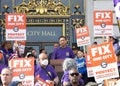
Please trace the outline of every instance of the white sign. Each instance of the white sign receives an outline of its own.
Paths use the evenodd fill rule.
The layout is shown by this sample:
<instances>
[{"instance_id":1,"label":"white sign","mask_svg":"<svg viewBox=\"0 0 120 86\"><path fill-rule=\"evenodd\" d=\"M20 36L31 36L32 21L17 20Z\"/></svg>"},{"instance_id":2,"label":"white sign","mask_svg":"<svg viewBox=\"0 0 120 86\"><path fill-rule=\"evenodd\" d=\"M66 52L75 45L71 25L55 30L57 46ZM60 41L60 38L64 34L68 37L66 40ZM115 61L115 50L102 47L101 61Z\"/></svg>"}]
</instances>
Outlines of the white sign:
<instances>
[{"instance_id":1,"label":"white sign","mask_svg":"<svg viewBox=\"0 0 120 86\"><path fill-rule=\"evenodd\" d=\"M97 36L112 36L113 34L113 15L112 11L94 11L94 34L95 38Z\"/></svg>"},{"instance_id":2,"label":"white sign","mask_svg":"<svg viewBox=\"0 0 120 86\"><path fill-rule=\"evenodd\" d=\"M6 14L6 26L5 24L6 30L6 40L26 40L26 15L24 14Z\"/></svg>"}]
</instances>

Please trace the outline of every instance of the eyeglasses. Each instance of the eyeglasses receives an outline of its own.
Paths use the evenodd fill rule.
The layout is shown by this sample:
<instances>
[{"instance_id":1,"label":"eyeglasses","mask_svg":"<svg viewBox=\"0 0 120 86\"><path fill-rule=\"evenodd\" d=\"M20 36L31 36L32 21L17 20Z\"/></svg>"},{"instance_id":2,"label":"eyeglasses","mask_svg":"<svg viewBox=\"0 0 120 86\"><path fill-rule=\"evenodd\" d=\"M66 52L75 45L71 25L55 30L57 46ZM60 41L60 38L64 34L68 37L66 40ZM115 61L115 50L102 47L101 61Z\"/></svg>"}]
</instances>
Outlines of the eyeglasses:
<instances>
[{"instance_id":1,"label":"eyeglasses","mask_svg":"<svg viewBox=\"0 0 120 86\"><path fill-rule=\"evenodd\" d=\"M79 73L72 73L69 75L74 76L74 75L77 76L79 75Z\"/></svg>"}]
</instances>

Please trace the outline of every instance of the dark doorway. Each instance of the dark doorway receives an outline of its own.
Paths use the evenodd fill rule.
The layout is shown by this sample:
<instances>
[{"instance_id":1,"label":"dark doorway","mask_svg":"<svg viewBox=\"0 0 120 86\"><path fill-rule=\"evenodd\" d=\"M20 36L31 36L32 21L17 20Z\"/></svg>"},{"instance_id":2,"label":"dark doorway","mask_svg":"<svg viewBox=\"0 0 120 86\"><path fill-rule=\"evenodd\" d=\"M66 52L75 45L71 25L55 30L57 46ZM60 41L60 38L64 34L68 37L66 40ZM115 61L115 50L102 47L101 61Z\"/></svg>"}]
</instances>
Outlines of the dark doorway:
<instances>
[{"instance_id":1,"label":"dark doorway","mask_svg":"<svg viewBox=\"0 0 120 86\"><path fill-rule=\"evenodd\" d=\"M26 45L26 47L30 47L34 48L37 52L37 54L38 56L40 52L38 51L41 49L45 49L46 50L48 55L53 51L53 46L55 42L50 43L49 41L49 43L43 42L38 42L32 43L34 42L28 42Z\"/></svg>"}]
</instances>

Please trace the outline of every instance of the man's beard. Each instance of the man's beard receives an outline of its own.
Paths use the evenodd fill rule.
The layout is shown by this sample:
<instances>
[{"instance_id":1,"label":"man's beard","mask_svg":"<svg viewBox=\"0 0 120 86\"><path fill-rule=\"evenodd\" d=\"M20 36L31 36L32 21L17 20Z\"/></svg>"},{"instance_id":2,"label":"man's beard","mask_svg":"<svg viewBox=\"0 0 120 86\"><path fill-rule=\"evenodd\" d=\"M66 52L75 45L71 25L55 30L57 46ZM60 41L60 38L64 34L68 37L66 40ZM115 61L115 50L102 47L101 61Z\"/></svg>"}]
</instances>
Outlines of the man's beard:
<instances>
[{"instance_id":1,"label":"man's beard","mask_svg":"<svg viewBox=\"0 0 120 86\"><path fill-rule=\"evenodd\" d=\"M72 81L73 84L77 84L78 82L79 81L75 79L73 80Z\"/></svg>"}]
</instances>

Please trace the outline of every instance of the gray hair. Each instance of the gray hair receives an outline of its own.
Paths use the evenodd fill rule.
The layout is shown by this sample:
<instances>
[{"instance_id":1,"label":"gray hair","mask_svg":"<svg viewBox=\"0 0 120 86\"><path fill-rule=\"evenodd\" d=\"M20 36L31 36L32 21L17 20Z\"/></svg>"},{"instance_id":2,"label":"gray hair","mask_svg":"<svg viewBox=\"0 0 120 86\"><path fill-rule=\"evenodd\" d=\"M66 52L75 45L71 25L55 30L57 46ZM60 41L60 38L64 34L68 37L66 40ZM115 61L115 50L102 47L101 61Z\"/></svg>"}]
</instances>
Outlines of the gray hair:
<instances>
[{"instance_id":1,"label":"gray hair","mask_svg":"<svg viewBox=\"0 0 120 86\"><path fill-rule=\"evenodd\" d=\"M75 60L70 58L66 58L64 61L62 67L63 65L63 71L68 71L72 69L73 68L77 69L77 64Z\"/></svg>"},{"instance_id":2,"label":"gray hair","mask_svg":"<svg viewBox=\"0 0 120 86\"><path fill-rule=\"evenodd\" d=\"M6 67L2 69L1 74L2 74L4 70L8 70L10 72L8 73L12 75L13 74L13 70L10 68Z\"/></svg>"}]
</instances>

